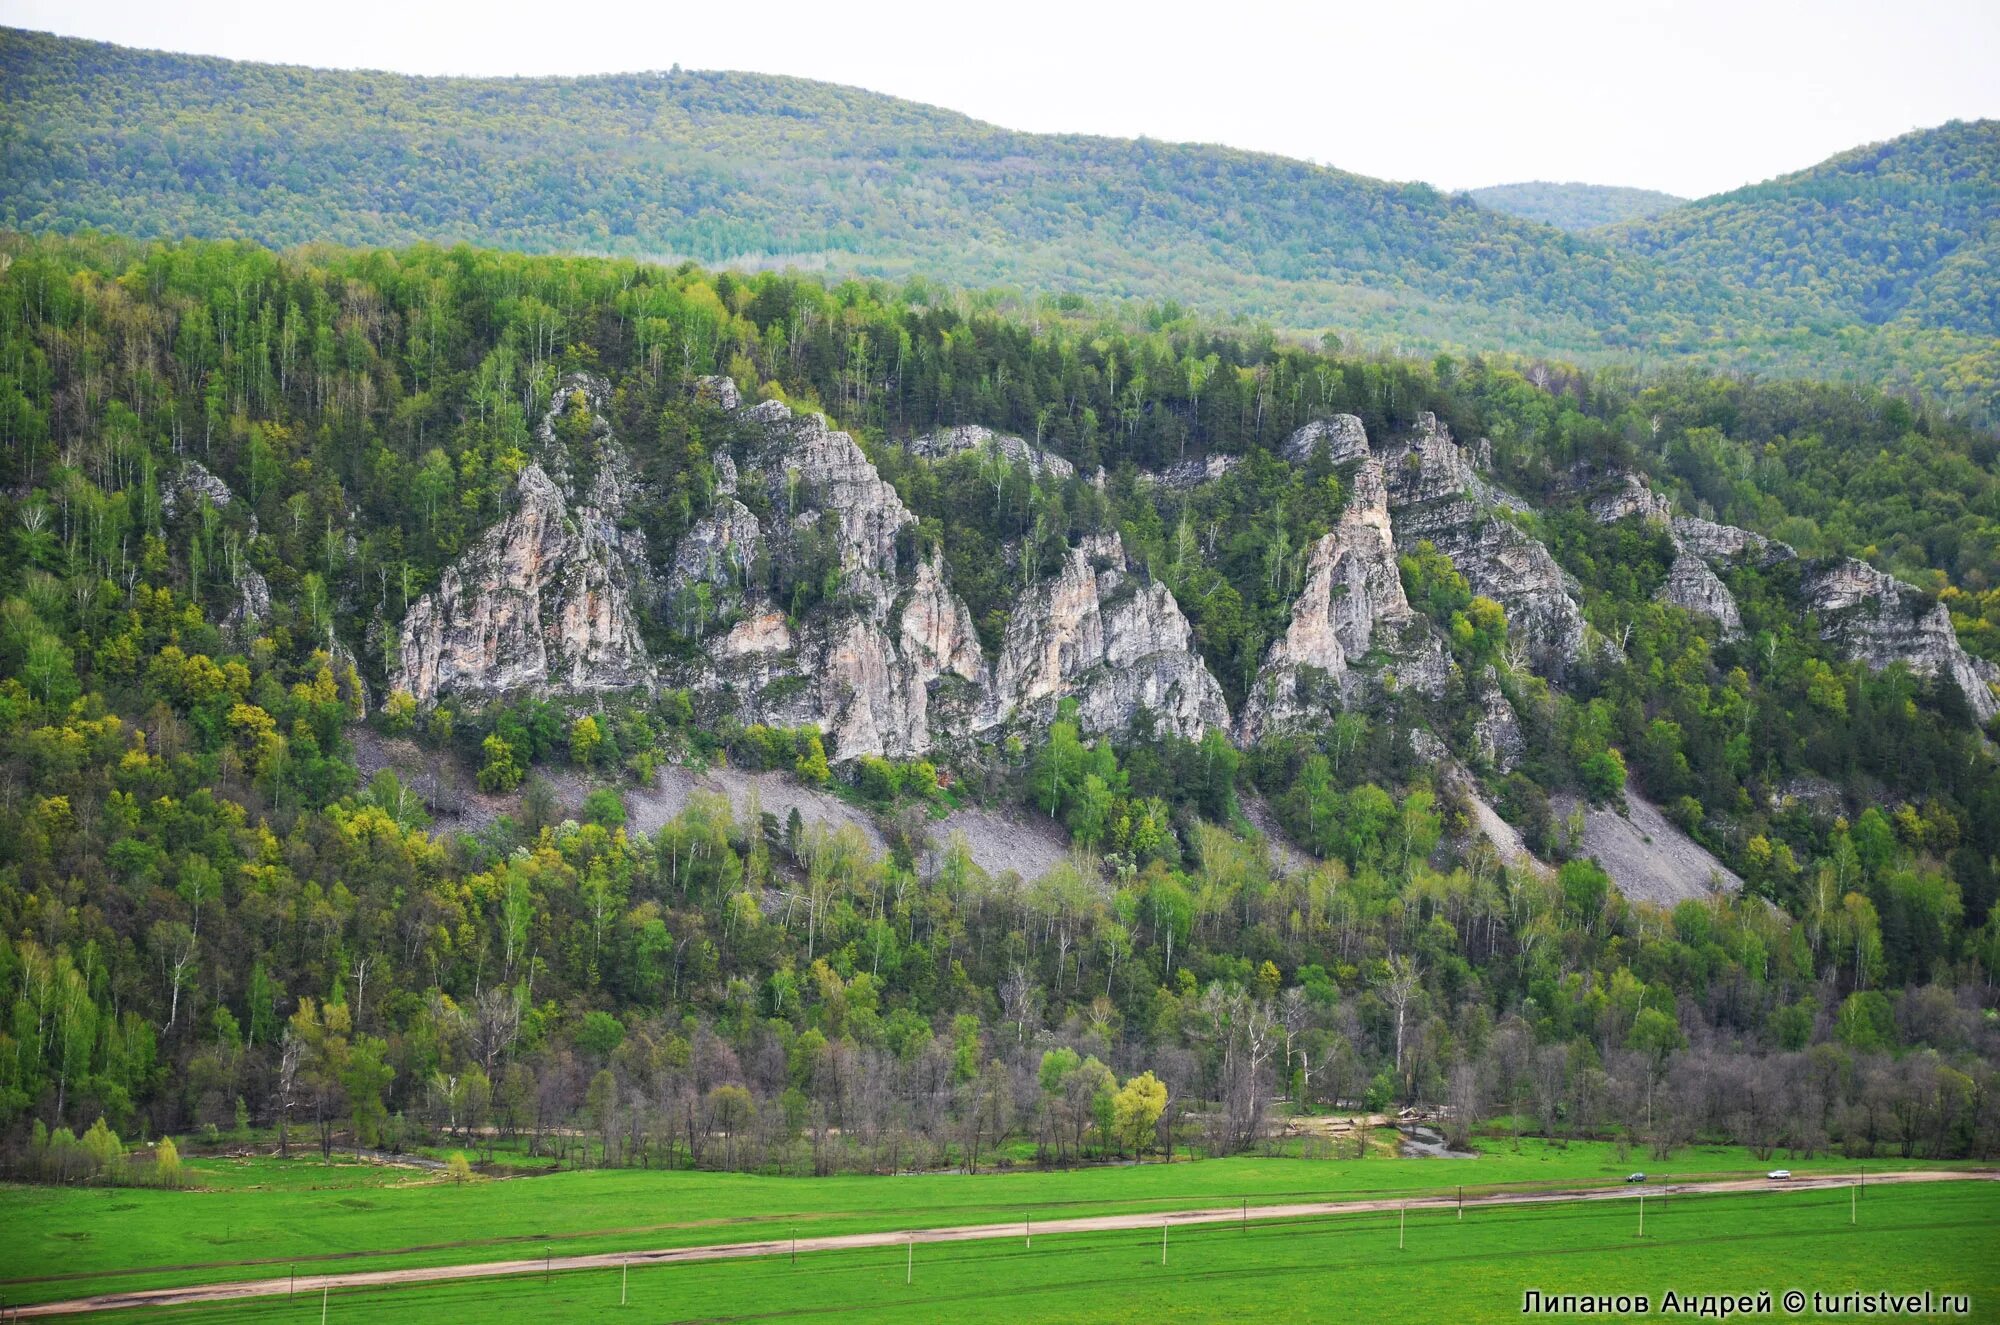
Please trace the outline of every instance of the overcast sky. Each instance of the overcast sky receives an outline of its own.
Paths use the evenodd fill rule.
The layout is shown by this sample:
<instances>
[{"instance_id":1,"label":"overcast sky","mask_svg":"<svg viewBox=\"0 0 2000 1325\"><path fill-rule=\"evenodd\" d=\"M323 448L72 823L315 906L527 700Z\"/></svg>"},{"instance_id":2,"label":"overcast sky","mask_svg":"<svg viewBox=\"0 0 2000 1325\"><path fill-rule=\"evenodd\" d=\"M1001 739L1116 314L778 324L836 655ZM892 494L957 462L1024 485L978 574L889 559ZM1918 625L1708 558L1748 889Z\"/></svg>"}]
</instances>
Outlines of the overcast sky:
<instances>
[{"instance_id":1,"label":"overcast sky","mask_svg":"<svg viewBox=\"0 0 2000 1325\"><path fill-rule=\"evenodd\" d=\"M1425 180L1449 190L1526 179L1579 180L1702 195L1803 167L1844 148L1955 118L2000 117L2000 0L1559 0L1553 3L1440 0L1148 3L789 0L624 3L619 0L345 0L337 5L260 0L0 0L0 23L142 46L257 60L436 74L581 74L671 67L743 69L837 81L944 106L1008 127L1212 142L1303 157L1376 177Z\"/></svg>"}]
</instances>

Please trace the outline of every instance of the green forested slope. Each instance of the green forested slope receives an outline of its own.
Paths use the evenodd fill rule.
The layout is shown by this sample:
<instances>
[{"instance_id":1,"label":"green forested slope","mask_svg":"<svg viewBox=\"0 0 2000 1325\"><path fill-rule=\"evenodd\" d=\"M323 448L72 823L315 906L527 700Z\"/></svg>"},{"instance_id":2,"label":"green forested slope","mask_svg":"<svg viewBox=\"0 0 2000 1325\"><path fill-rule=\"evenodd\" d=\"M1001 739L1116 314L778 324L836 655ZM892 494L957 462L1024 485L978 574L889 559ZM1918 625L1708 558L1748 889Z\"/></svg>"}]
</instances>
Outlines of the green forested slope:
<instances>
[{"instance_id":1,"label":"green forested slope","mask_svg":"<svg viewBox=\"0 0 2000 1325\"><path fill-rule=\"evenodd\" d=\"M1772 279L1754 255L1768 242L1764 222L1722 222L1680 241L1669 231L1583 237L1554 232L1418 184L1390 184L1291 160L1222 148L1005 131L952 113L833 85L747 74L677 72L570 79L432 79L227 62L10 31L0 36L0 225L34 231L96 226L141 236L243 237L270 244L465 241L527 249L782 262L826 270L1183 302L1211 313L1413 348L1458 347L1589 358L1674 355L1751 368L1910 384L1984 411L2000 371L1984 268L1968 256L1925 283L1922 253L1953 254L1984 211L1958 200L1902 211L1903 195L1888 193L1849 226L1861 251L1841 264L1801 255L1815 278ZM1991 134L1942 132L1930 159L1971 153L1970 178L1990 180ZM1885 299L1928 310L1917 320L1877 327ZM1726 216L1759 215L1767 204L1746 196Z\"/></svg>"},{"instance_id":2,"label":"green forested slope","mask_svg":"<svg viewBox=\"0 0 2000 1325\"><path fill-rule=\"evenodd\" d=\"M1181 1138L1232 1151L1258 1137L1269 1100L1454 1101L1460 1121L1503 1113L1552 1136L1617 1134L1670 1152L1694 1139L1944 1156L2000 1150L2000 1030L1988 1011L2000 955L2000 776L1956 689L1840 661L1773 573L1734 574L1746 632L1736 639L1651 596L1669 557L1656 530L1591 520L1570 480L1638 466L1680 500L1793 538L1947 580L1975 646L2000 623L1993 439L1878 391L1684 374L1520 370L1500 360L1339 355L1174 317L930 297L916 288L460 249L275 253L246 244L12 238L0 256L0 1164L68 1182L108 1167L79 1133L101 1115L125 1135L245 1120L393 1144L482 1122L611 1162L820 1171L971 1163L1000 1143L1054 1163ZM668 542L714 503L731 425L690 379L725 371L747 392L830 408L877 455L962 585L1005 551L1112 529L1186 607L1200 651L1221 672L1255 659L1284 617L1283 576L1347 498L1343 474L1275 456L1293 426L1340 410L1395 438L1428 409L1492 449L1601 630L1623 645L1556 691L1505 661L1506 620L1478 612L1447 561L1406 561L1411 597L1451 631L1451 690L1362 696L1328 724L1238 750L1214 730L1199 745L1139 730L1088 746L1067 721L966 757L945 787L927 761L856 760L830 772L817 735L694 717L685 692L377 707L388 628L504 505L563 372L600 372L636 468L634 521ZM1749 896L1688 899L1669 913L1626 900L1572 844L1551 796L1616 797L1628 765L1636 784L1744 877ZM880 812L889 851L697 799L651 832L628 831L621 795L680 761L792 769ZM1487 790L1555 868L1504 865L1468 840L1463 797L1411 733L1465 745L1466 675L1491 665L1524 707L1524 757ZM987 876L963 849L922 850L936 809L972 795L1061 818L1080 852L1035 880ZM1030 431L1107 483L909 460L895 438L966 420ZM431 767L481 767L494 818L433 834L424 798L387 770L364 782L357 750L394 740ZM1243 457L1229 476L1184 499L1135 474L1203 452ZM1165 1132L1093 1123L1150 1072L1164 1084ZM1312 859L1273 873L1243 815L1261 800ZM194 459L228 488L228 505L165 499ZM253 626L224 626L250 570L271 595ZM543 776L597 788L566 823Z\"/></svg>"},{"instance_id":3,"label":"green forested slope","mask_svg":"<svg viewBox=\"0 0 2000 1325\"><path fill-rule=\"evenodd\" d=\"M1995 264L2000 222L2000 121L1956 122L1855 149L1809 169L1689 204L1647 220L1633 221L1612 235L1617 244L1684 270L1699 266L1715 271L1733 286L1776 294L1808 315L1834 321L1889 322L1989 336L2000 333L2000 269Z\"/></svg>"},{"instance_id":4,"label":"green forested slope","mask_svg":"<svg viewBox=\"0 0 2000 1325\"><path fill-rule=\"evenodd\" d=\"M1656 190L1569 182L1535 181L1497 185L1470 190L1469 197L1491 210L1571 231L1585 231L1616 223L1654 216L1684 203L1686 199Z\"/></svg>"}]
</instances>

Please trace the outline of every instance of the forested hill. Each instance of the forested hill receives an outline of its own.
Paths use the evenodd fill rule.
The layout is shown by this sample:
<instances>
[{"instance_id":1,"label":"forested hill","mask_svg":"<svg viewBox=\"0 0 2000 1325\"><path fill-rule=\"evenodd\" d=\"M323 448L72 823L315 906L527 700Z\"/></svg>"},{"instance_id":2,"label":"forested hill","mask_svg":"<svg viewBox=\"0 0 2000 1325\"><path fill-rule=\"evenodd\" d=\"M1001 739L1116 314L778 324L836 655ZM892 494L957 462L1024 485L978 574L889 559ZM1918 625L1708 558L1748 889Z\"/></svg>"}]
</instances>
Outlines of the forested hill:
<instances>
[{"instance_id":1,"label":"forested hill","mask_svg":"<svg viewBox=\"0 0 2000 1325\"><path fill-rule=\"evenodd\" d=\"M1231 148L1011 132L947 112L835 85L747 74L678 71L575 79L451 80L235 63L10 31L0 35L0 225L36 232L95 226L142 237L240 237L270 244L465 241L533 250L782 263L830 271L1103 296L1179 300L1209 313L1406 349L1465 348L1595 359L1671 355L1740 367L1911 385L1990 414L2000 359L1991 319L1957 313L1875 328L1876 286L1902 267L1872 249L1836 268L1787 246L1779 251L1844 292L1830 299L1812 282L1773 280L1758 264L1769 227L1744 225L1740 247L1564 234L1416 184L1395 184ZM1957 307L1983 287L1971 235L1991 208L1928 204L1908 225L1895 196L1850 226L1953 255L1923 297ZM1991 153L1991 136L1941 134L1938 155Z\"/></svg>"},{"instance_id":2,"label":"forested hill","mask_svg":"<svg viewBox=\"0 0 2000 1325\"><path fill-rule=\"evenodd\" d=\"M1616 244L1681 269L1705 266L1734 287L1769 293L1829 321L1888 323L1911 329L1940 329L1987 337L2000 333L2000 121L1955 122L1847 152L1809 169L1699 201L1623 227L1610 236Z\"/></svg>"},{"instance_id":3,"label":"forested hill","mask_svg":"<svg viewBox=\"0 0 2000 1325\"><path fill-rule=\"evenodd\" d=\"M935 296L931 287L459 248L272 251L236 241L145 244L103 236L0 238L0 1171L78 1181L77 1137L266 1125L395 1148L442 1124L596 1137L606 1159L733 1168L975 1167L988 1146L1068 1162L1121 1080L1146 1090L1164 1132L1133 1128L1122 1145L1244 1150L1267 1136L1271 1105L1450 1103L1459 1130L1497 1116L1555 1137L1614 1135L1665 1156L1698 1140L1941 1157L2000 1154L2000 763L2000 490L1992 437L1876 389L1330 351L1172 317ZM998 834L1048 847L1038 863L975 850Z\"/></svg>"},{"instance_id":4,"label":"forested hill","mask_svg":"<svg viewBox=\"0 0 2000 1325\"><path fill-rule=\"evenodd\" d=\"M1468 191L1473 200L1493 211L1578 232L1627 221L1656 216L1687 201L1675 195L1647 189L1588 184L1534 181L1490 186Z\"/></svg>"}]
</instances>

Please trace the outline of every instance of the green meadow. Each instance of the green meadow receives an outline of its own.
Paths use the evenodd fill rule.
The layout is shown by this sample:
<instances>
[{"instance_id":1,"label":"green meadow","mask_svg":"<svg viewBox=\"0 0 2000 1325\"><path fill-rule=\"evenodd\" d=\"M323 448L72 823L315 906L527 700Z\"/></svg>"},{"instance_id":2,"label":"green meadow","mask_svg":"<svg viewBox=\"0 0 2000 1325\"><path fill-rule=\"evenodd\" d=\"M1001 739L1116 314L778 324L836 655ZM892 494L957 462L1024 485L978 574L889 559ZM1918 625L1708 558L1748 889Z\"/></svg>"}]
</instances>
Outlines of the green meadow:
<instances>
[{"instance_id":1,"label":"green meadow","mask_svg":"<svg viewBox=\"0 0 2000 1325\"><path fill-rule=\"evenodd\" d=\"M1801 1290L1964 1293L1972 1296L1973 1319L2000 1319L2000 1185L1969 1182L1870 1189L1852 1226L1847 1191L1780 1191L1648 1200L1644 1237L1638 1236L1637 1200L1542 1206L1411 1213L1400 1230L1395 1213L1173 1229L1163 1266L1159 1234L1141 1231L926 1245L725 1262L645 1267L623 1281L617 1269L497 1278L449 1285L334 1291L324 1303L330 1321L535 1319L546 1324L625 1317L643 1321L864 1318L875 1321L1145 1321L1510 1320L1522 1318L1523 1292L1648 1295L1658 1315L1665 1291L1703 1293ZM227 1323L313 1320L323 1308L318 1292L281 1299L157 1312L173 1318Z\"/></svg>"},{"instance_id":2,"label":"green meadow","mask_svg":"<svg viewBox=\"0 0 2000 1325\"><path fill-rule=\"evenodd\" d=\"M1685 1148L1663 1164L1595 1142L1562 1146L1526 1139L1490 1142L1490 1151L1472 1159L1394 1158L1319 1160L1245 1157L1048 1172L802 1177L602 1169L454 1185L432 1174L371 1164L266 1159L202 1160L190 1164L193 1189L0 1187L0 1290L11 1305L123 1290L285 1275L294 1264L302 1274L469 1263L542 1254L563 1255L1098 1214L1165 1211L1206 1205L1347 1199L1618 1183L1628 1171L1643 1167L1655 1181L1759 1173L1768 1166L1738 1147ZM1855 1172L1853 1160L1786 1160L1800 1174ZM1865 1167L1879 1173L1896 1165L1877 1159Z\"/></svg>"}]
</instances>

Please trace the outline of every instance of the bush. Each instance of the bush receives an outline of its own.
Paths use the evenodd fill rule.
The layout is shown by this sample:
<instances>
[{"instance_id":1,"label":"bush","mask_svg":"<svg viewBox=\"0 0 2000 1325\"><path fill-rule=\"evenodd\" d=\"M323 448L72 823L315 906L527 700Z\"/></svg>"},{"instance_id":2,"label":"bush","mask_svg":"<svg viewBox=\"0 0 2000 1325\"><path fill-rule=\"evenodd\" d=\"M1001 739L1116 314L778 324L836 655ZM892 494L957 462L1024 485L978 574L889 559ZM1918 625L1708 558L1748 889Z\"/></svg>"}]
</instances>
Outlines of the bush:
<instances>
[{"instance_id":1,"label":"bush","mask_svg":"<svg viewBox=\"0 0 2000 1325\"><path fill-rule=\"evenodd\" d=\"M413 730L418 709L416 699L407 691L399 688L391 691L381 710L384 728L390 735L401 735Z\"/></svg>"},{"instance_id":2,"label":"bush","mask_svg":"<svg viewBox=\"0 0 2000 1325\"><path fill-rule=\"evenodd\" d=\"M589 767L594 764L604 744L604 735L600 725L595 717L586 715L578 718L572 723L569 734L569 748L572 761L579 767Z\"/></svg>"},{"instance_id":3,"label":"bush","mask_svg":"<svg viewBox=\"0 0 2000 1325\"><path fill-rule=\"evenodd\" d=\"M163 1137L156 1148L154 1164L156 1181L163 1187L180 1187L184 1180L183 1165L176 1146L171 1137Z\"/></svg>"},{"instance_id":4,"label":"bush","mask_svg":"<svg viewBox=\"0 0 2000 1325\"><path fill-rule=\"evenodd\" d=\"M587 793L582 808L584 818L587 822L611 829L622 827L627 823L627 812L618 793L610 788L600 788Z\"/></svg>"},{"instance_id":5,"label":"bush","mask_svg":"<svg viewBox=\"0 0 2000 1325\"><path fill-rule=\"evenodd\" d=\"M1616 749L1606 749L1584 759L1579 767L1579 777L1588 796L1596 803L1622 800L1626 776L1626 766L1622 756Z\"/></svg>"},{"instance_id":6,"label":"bush","mask_svg":"<svg viewBox=\"0 0 2000 1325\"><path fill-rule=\"evenodd\" d=\"M487 736L481 746L486 761L477 774L477 784L483 792L508 792L519 786L524 776L524 771L516 758L512 744L497 734Z\"/></svg>"}]
</instances>

